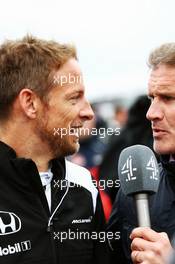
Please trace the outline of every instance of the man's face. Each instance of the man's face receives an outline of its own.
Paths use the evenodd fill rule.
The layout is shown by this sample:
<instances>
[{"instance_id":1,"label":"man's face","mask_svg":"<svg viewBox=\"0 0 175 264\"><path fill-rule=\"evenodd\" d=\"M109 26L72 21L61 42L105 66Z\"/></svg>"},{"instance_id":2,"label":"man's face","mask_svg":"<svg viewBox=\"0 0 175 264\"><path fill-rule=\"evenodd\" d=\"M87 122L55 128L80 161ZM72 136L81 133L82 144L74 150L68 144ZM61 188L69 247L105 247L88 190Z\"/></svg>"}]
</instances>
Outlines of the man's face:
<instances>
[{"instance_id":1,"label":"man's face","mask_svg":"<svg viewBox=\"0 0 175 264\"><path fill-rule=\"evenodd\" d=\"M154 142L154 149L157 153L162 154L175 154L175 67L169 66L164 64L160 64L156 69L152 70L149 81L148 86L148 94L151 99L151 104L149 109L147 113L147 118L151 121L152 125L153 134Z\"/></svg>"},{"instance_id":2,"label":"man's face","mask_svg":"<svg viewBox=\"0 0 175 264\"><path fill-rule=\"evenodd\" d=\"M77 133L82 126L85 121L93 119L93 112L88 102L85 97L84 90L84 86L83 81L82 74L77 61L72 58L62 66L62 68L57 71L54 76L54 83L57 85L48 93L48 101L47 106L43 106L38 117L37 123L36 130L42 141L49 146L53 157L64 156L72 154L79 150L79 137Z\"/></svg>"}]
</instances>

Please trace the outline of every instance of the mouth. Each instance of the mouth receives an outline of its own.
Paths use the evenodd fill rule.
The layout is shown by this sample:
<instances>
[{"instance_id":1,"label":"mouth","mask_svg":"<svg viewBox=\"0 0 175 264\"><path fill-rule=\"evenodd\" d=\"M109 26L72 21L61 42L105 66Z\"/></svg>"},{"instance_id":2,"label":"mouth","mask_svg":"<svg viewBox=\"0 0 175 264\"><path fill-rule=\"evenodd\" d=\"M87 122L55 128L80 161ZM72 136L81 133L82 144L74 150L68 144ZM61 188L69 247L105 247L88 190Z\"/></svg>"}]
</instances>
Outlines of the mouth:
<instances>
[{"instance_id":1,"label":"mouth","mask_svg":"<svg viewBox=\"0 0 175 264\"><path fill-rule=\"evenodd\" d=\"M161 137L168 133L169 132L163 129L157 128L152 127L154 128L152 128L153 133L153 137L156 138Z\"/></svg>"},{"instance_id":2,"label":"mouth","mask_svg":"<svg viewBox=\"0 0 175 264\"><path fill-rule=\"evenodd\" d=\"M72 135L78 138L79 138L82 126L72 126L70 129L70 135Z\"/></svg>"}]
</instances>

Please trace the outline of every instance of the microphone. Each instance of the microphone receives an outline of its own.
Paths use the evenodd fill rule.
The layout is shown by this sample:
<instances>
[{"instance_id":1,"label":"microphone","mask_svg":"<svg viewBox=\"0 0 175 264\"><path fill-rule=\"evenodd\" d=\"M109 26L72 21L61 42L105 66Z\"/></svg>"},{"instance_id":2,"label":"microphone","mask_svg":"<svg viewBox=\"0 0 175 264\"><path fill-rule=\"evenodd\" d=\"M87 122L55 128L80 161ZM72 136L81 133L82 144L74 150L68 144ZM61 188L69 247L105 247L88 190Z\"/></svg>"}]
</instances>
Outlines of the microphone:
<instances>
[{"instance_id":1,"label":"microphone","mask_svg":"<svg viewBox=\"0 0 175 264\"><path fill-rule=\"evenodd\" d=\"M157 192L159 183L159 173L157 161L155 156L152 150L146 146L142 145L134 145L124 149L121 153L119 158L118 167L118 173L122 190L125 195L129 196L133 196L136 202L136 207L137 213L138 223L140 227L150 227L151 225L149 211L148 199L148 195L152 194Z\"/></svg>"},{"instance_id":2,"label":"microphone","mask_svg":"<svg viewBox=\"0 0 175 264\"><path fill-rule=\"evenodd\" d=\"M170 264L175 264L175 251L173 250L170 254L170 255L167 259L167 263Z\"/></svg>"},{"instance_id":3,"label":"microphone","mask_svg":"<svg viewBox=\"0 0 175 264\"><path fill-rule=\"evenodd\" d=\"M172 252L171 251L167 259L167 264L175 264L175 235L173 235L173 238L171 240L171 244L173 249Z\"/></svg>"}]
</instances>

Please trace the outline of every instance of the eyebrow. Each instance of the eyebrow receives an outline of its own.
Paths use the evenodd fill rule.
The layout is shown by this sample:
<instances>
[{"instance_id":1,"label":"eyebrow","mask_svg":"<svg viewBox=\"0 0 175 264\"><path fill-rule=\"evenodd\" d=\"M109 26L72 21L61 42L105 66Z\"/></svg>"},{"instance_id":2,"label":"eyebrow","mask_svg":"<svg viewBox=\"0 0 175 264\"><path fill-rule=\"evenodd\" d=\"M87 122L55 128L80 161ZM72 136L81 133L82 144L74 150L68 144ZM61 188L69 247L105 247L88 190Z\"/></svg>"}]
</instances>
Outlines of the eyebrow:
<instances>
[{"instance_id":1,"label":"eyebrow","mask_svg":"<svg viewBox=\"0 0 175 264\"><path fill-rule=\"evenodd\" d=\"M154 94L158 95L159 96L165 96L163 95L168 96L175 96L175 90L173 91L169 91L165 90L161 91L157 91L153 92L155 91L149 91L148 89L148 94L147 92L148 98L154 96Z\"/></svg>"},{"instance_id":2,"label":"eyebrow","mask_svg":"<svg viewBox=\"0 0 175 264\"><path fill-rule=\"evenodd\" d=\"M70 91L66 94L66 98L70 98L72 96L80 94L84 94L84 89L79 89L74 91Z\"/></svg>"}]
</instances>

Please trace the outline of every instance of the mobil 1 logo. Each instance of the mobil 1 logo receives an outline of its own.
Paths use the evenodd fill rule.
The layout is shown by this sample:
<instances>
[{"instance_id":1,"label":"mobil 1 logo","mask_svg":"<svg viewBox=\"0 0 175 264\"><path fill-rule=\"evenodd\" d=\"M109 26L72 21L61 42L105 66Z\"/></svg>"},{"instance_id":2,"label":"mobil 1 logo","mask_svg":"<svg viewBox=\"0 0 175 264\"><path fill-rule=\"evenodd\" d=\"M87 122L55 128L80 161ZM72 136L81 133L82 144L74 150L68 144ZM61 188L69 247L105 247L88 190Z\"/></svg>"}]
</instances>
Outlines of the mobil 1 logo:
<instances>
[{"instance_id":1,"label":"mobil 1 logo","mask_svg":"<svg viewBox=\"0 0 175 264\"><path fill-rule=\"evenodd\" d=\"M1 247L0 245L0 257L14 254L26 251L31 250L31 241L29 240L26 241L18 242L14 244L5 246L6 247Z\"/></svg>"}]
</instances>

